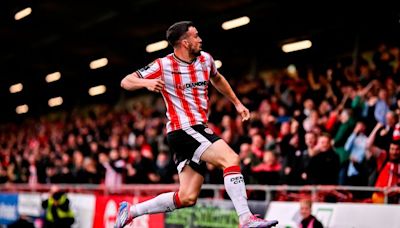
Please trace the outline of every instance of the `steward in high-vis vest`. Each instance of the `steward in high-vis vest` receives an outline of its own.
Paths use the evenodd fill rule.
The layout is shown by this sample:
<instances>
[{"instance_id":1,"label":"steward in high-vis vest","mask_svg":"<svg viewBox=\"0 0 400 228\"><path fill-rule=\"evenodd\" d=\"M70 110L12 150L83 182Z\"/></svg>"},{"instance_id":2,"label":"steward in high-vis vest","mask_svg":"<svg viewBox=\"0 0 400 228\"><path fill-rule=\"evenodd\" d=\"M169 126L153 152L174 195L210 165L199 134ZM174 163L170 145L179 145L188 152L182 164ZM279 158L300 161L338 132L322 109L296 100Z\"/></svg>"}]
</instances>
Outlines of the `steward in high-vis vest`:
<instances>
[{"instance_id":1,"label":"steward in high-vis vest","mask_svg":"<svg viewBox=\"0 0 400 228\"><path fill-rule=\"evenodd\" d=\"M52 194L50 194L48 199L42 202L42 206L45 211L44 218L44 228L70 228L74 221L74 212L70 209L69 200L66 193L61 191L57 191Z\"/></svg>"}]
</instances>

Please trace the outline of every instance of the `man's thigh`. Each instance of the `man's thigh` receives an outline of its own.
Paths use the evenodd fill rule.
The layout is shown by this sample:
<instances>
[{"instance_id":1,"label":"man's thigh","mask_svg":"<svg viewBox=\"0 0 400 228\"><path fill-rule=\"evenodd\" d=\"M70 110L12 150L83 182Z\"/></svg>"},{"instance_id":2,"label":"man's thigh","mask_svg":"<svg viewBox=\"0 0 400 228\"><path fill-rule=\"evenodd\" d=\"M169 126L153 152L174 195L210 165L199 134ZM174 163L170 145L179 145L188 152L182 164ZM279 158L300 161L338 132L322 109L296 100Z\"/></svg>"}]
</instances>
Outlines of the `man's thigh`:
<instances>
[{"instance_id":1,"label":"man's thigh","mask_svg":"<svg viewBox=\"0 0 400 228\"><path fill-rule=\"evenodd\" d=\"M201 157L201 160L205 162L211 163L211 164L220 168L226 168L232 165L237 165L239 159L237 154L230 147L224 140L221 139L215 142L204 151Z\"/></svg>"}]
</instances>

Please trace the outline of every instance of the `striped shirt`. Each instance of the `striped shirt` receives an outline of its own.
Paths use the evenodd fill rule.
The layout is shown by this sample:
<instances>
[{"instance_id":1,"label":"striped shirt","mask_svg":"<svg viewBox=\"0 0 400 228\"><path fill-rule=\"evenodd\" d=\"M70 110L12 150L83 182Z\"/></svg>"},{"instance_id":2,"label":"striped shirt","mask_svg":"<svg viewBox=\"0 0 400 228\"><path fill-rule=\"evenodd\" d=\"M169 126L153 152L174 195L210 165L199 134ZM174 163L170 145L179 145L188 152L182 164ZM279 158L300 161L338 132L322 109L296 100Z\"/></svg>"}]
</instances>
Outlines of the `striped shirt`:
<instances>
[{"instance_id":1,"label":"striped shirt","mask_svg":"<svg viewBox=\"0 0 400 228\"><path fill-rule=\"evenodd\" d=\"M208 109L209 105L208 92L209 79L217 74L217 70L213 59L211 55L202 51L200 56L190 63L185 62L177 58L174 54L170 54L151 63L147 66L137 71L138 76L145 79L153 79L160 78L164 81L165 85L161 92L167 109L166 115L168 119L167 128L167 132L177 130L198 124L206 124L208 121Z\"/></svg>"}]
</instances>

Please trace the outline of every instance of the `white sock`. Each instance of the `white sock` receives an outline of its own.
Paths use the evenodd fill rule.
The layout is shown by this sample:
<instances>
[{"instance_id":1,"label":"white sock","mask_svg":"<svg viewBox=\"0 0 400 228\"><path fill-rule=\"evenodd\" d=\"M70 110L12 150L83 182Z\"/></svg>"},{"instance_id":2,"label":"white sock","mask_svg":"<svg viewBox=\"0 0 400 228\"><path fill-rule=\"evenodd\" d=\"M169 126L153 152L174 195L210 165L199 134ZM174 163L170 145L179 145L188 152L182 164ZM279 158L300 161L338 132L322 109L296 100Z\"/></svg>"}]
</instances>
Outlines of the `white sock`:
<instances>
[{"instance_id":1,"label":"white sock","mask_svg":"<svg viewBox=\"0 0 400 228\"><path fill-rule=\"evenodd\" d=\"M252 215L248 206L247 199L247 195L244 181L243 176L240 171L240 166L233 166L225 169L224 172L224 182L225 188L228 194L232 201L236 211L239 217L240 224L242 224L249 219L250 216Z\"/></svg>"},{"instance_id":2,"label":"white sock","mask_svg":"<svg viewBox=\"0 0 400 228\"><path fill-rule=\"evenodd\" d=\"M134 218L146 214L153 214L157 213L170 212L176 209L175 200L175 192L167 192L169 193L164 193L159 195L154 198L148 200L141 203L136 204L131 206L130 212Z\"/></svg>"}]
</instances>

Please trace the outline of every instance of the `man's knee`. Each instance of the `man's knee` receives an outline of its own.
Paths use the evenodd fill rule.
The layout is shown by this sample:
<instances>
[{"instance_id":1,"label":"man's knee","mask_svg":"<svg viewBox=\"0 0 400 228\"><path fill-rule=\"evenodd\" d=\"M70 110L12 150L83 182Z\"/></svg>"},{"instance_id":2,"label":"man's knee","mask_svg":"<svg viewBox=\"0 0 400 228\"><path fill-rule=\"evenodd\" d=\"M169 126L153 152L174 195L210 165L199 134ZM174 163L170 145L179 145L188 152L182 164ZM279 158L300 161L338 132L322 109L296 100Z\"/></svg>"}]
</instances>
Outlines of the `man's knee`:
<instances>
[{"instance_id":1,"label":"man's knee","mask_svg":"<svg viewBox=\"0 0 400 228\"><path fill-rule=\"evenodd\" d=\"M228 145L226 151L223 155L222 154L224 162L222 163L223 167L221 168L227 168L232 166L236 166L240 165L240 159L237 153L234 152Z\"/></svg>"},{"instance_id":2,"label":"man's knee","mask_svg":"<svg viewBox=\"0 0 400 228\"><path fill-rule=\"evenodd\" d=\"M236 153L232 152L227 156L224 157L222 162L221 163L221 168L225 169L226 168L233 166L240 166L240 159L238 155Z\"/></svg>"},{"instance_id":3,"label":"man's knee","mask_svg":"<svg viewBox=\"0 0 400 228\"><path fill-rule=\"evenodd\" d=\"M183 192L184 193L179 192L180 204L181 207L190 207L195 205L197 201L198 195L194 193L191 193L187 194Z\"/></svg>"},{"instance_id":4,"label":"man's knee","mask_svg":"<svg viewBox=\"0 0 400 228\"><path fill-rule=\"evenodd\" d=\"M231 163L232 166L240 165L240 160L239 156L235 153L232 155L231 161L232 165Z\"/></svg>"}]
</instances>

